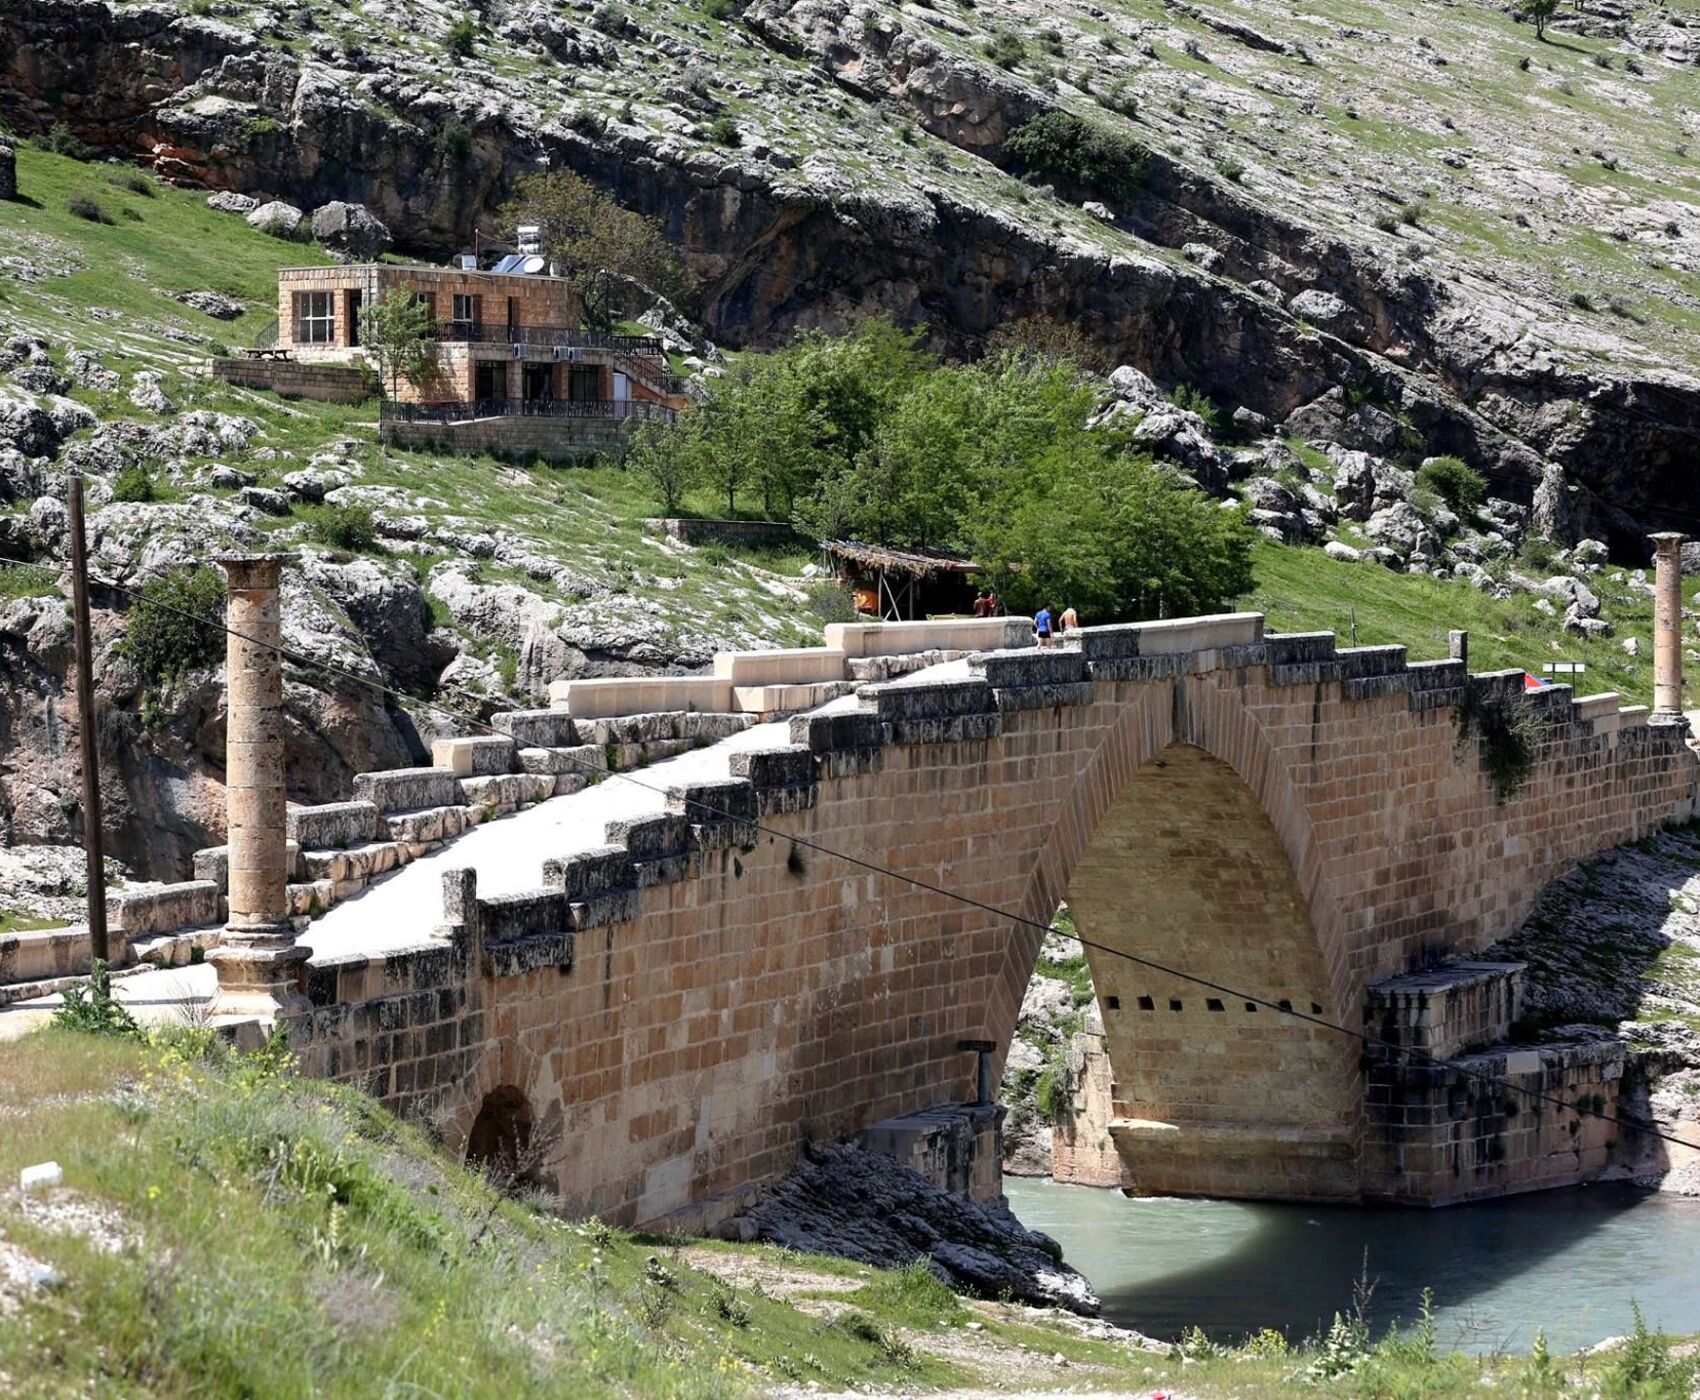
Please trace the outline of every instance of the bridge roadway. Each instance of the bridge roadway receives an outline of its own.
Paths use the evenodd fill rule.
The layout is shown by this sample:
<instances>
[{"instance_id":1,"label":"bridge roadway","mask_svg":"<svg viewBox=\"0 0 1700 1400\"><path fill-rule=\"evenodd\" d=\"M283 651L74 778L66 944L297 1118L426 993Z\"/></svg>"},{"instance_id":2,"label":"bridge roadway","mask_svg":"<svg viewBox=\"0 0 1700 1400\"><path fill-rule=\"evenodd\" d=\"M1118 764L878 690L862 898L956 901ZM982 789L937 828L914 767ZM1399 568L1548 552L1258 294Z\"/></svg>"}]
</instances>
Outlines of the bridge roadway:
<instances>
[{"instance_id":1,"label":"bridge roadway","mask_svg":"<svg viewBox=\"0 0 1700 1400\"><path fill-rule=\"evenodd\" d=\"M543 861L605 844L606 823L662 812L668 787L728 777L730 754L788 744L788 721L757 725L703 749L661 761L625 776L614 775L576 794L552 798L510 816L480 825L376 881L359 895L339 903L313 922L301 941L312 948L315 961L357 957L378 957L424 946L443 917L443 872L457 868L476 869L481 897L522 892L541 884ZM217 983L212 966L199 965L142 972L114 980L115 995L145 1021L165 1023L191 1014L191 1007L209 1004ZM43 1025L59 1001L58 995L0 1007L0 1042ZM953 661L912 673L898 684L921 684L968 675L965 661ZM828 713L857 707L853 696L827 703L812 713Z\"/></svg>"}]
</instances>

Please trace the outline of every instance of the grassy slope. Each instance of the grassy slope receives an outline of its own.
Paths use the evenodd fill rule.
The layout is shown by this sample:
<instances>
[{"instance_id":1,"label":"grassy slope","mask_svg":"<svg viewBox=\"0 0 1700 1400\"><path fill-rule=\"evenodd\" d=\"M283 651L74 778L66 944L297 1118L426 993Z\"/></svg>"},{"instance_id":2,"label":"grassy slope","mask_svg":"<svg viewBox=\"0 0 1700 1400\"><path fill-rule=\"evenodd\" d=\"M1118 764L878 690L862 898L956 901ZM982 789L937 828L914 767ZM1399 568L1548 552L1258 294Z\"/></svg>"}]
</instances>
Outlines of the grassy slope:
<instances>
[{"instance_id":1,"label":"grassy slope","mask_svg":"<svg viewBox=\"0 0 1700 1400\"><path fill-rule=\"evenodd\" d=\"M317 452L335 448L360 463L360 485L395 487L424 502L415 510L433 526L454 520L462 531L504 528L531 537L537 553L638 596L679 633L729 637L737 627L783 644L819 643L818 623L795 595L803 553L766 557L682 549L646 536L641 522L657 510L640 484L614 465L565 469L507 464L491 459L381 450L374 444L374 406L287 401L200 378L200 362L227 346L250 343L275 321L276 269L324 260L314 246L281 242L251 230L241 218L207 209L202 195L171 189L118 165L86 165L24 145L18 152L20 186L30 202L0 206L0 230L11 250L45 268L73 270L38 281L9 280L0 268L0 322L46 337L61 363L66 347L96 351L109 369L167 371L165 389L181 409L209 409L247 416L262 426L256 446L278 456L239 462L269 486ZM220 323L172 300L169 291L218 290L248 304L248 313L235 322ZM120 392L77 390L72 394L105 419L146 417ZM478 572L488 581L519 581L546 598L572 603L546 580L524 579L487 563ZM66 202L79 195L94 198L114 222L99 225L69 214ZM685 504L703 514L720 513L710 492ZM261 529L289 529L300 521L260 519ZM138 195L124 185L137 180L151 193ZM0 579L0 594L17 590Z\"/></svg>"},{"instance_id":2,"label":"grassy slope","mask_svg":"<svg viewBox=\"0 0 1700 1400\"><path fill-rule=\"evenodd\" d=\"M27 1207L16 1194L0 1194L0 1257L8 1244L57 1269L64 1286L27 1294L13 1323L0 1326L0 1391L19 1397L73 1393L101 1397L370 1395L731 1397L791 1386L901 1385L909 1393L968 1385L1145 1394L1175 1378L1197 1397L1271 1397L1318 1391L1294 1381L1320 1359L1269 1337L1234 1355L1197 1343L1167 1355L1084 1335L1073 1324L996 1303L963 1303L918 1271L893 1275L763 1247L680 1244L557 1219L501 1195L354 1090L295 1079L266 1057L205 1059L205 1034L188 1031L150 1047L49 1029L9 1046L0 1063L0 1180L39 1160L59 1160L66 1186ZM1323 1381L1324 1394L1462 1395L1500 1384L1524 1395L1684 1395L1691 1362L1666 1386L1634 1389L1621 1358L1555 1363L1545 1372L1521 1359L1431 1358L1404 1341L1360 1359L1357 1377ZM40 1213L43 1200L96 1212L123 1241L112 1251ZM1636 1366L1672 1366L1651 1343Z\"/></svg>"},{"instance_id":3,"label":"grassy slope","mask_svg":"<svg viewBox=\"0 0 1700 1400\"><path fill-rule=\"evenodd\" d=\"M1374 564L1337 563L1318 549L1293 549L1265 543L1256 548L1257 589L1241 601L1242 607L1267 613L1271 630L1335 630L1344 646L1350 643L1354 616L1360 645L1404 644L1412 661L1442 658L1448 655L1448 631L1459 627L1470 632L1470 666L1476 672L1515 667L1539 673L1543 661L1582 660L1589 670L1574 680L1577 695L1616 689L1628 703L1648 703L1651 695L1651 597L1614 567L1587 581L1617 631L1611 639L1593 640L1564 635L1556 620L1535 611L1530 593L1499 601L1462 582L1396 574ZM1628 636L1638 638L1639 656L1630 658L1621 645Z\"/></svg>"},{"instance_id":4,"label":"grassy slope","mask_svg":"<svg viewBox=\"0 0 1700 1400\"><path fill-rule=\"evenodd\" d=\"M0 1194L0 1239L57 1269L64 1285L27 1294L14 1322L0 1327L0 1390L15 1396L341 1395L729 1397L812 1381L825 1390L894 1383L910 1390L1017 1384L1117 1393L1163 1388L1173 1376L1196 1396L1316 1394L1293 1382L1318 1356L1287 1352L1271 1338L1235 1355L1193 1344L1186 1360L1082 1336L1077 1328L1007 1305L960 1302L920 1274L885 1274L766 1248L695 1246L687 1264L678 1244L559 1220L504 1197L354 1091L294 1078L265 1059L194 1059L204 1037L192 1031L151 1047L48 1030L10 1045L0 1063L0 1180L46 1158L62 1164L66 1187L44 1199L97 1212L126 1243L112 1253ZM1610 1380L1613 1361L1556 1364L1547 1379L1522 1359L1423 1358L1419 1348L1397 1343L1362 1360L1358 1380L1326 1383L1328 1393L1460 1395L1499 1383L1528 1394L1685 1395L1681 1386L1636 1390ZM787 1298L725 1278L783 1279Z\"/></svg>"}]
</instances>

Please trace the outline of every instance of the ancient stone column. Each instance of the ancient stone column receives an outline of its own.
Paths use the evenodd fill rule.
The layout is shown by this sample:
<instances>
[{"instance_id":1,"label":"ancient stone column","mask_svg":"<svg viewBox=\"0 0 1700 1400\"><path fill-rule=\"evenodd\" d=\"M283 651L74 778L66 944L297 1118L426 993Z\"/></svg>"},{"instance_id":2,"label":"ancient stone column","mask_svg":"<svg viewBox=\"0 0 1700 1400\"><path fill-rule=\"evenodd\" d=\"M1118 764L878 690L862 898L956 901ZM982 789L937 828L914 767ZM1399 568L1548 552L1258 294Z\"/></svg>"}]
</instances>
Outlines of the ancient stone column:
<instances>
[{"instance_id":1,"label":"ancient stone column","mask_svg":"<svg viewBox=\"0 0 1700 1400\"><path fill-rule=\"evenodd\" d=\"M213 1014L272 1022L281 1014L305 1009L307 1002L299 987L300 971L309 950L297 947L289 917L284 756L280 593L281 555L219 559L228 581L227 643L226 780L229 918L220 947L207 957L217 967L218 985Z\"/></svg>"},{"instance_id":2,"label":"ancient stone column","mask_svg":"<svg viewBox=\"0 0 1700 1400\"><path fill-rule=\"evenodd\" d=\"M1651 535L1655 548L1654 658L1654 715L1680 716L1683 710L1682 583L1681 548L1684 536L1674 532L1663 532Z\"/></svg>"}]
</instances>

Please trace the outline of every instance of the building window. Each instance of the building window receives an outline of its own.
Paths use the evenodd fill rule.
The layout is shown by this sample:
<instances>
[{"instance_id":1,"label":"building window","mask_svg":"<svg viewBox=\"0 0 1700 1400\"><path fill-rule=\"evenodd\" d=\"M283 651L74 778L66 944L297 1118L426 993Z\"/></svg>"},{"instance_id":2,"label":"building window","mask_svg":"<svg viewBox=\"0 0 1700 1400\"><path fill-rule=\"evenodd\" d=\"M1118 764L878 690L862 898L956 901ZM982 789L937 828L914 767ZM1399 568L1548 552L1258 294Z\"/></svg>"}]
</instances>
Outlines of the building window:
<instances>
[{"instance_id":1,"label":"building window","mask_svg":"<svg viewBox=\"0 0 1700 1400\"><path fill-rule=\"evenodd\" d=\"M334 293L326 292L296 292L294 302L295 312L294 340L298 345L330 345L336 342L335 326Z\"/></svg>"},{"instance_id":2,"label":"building window","mask_svg":"<svg viewBox=\"0 0 1700 1400\"><path fill-rule=\"evenodd\" d=\"M436 312L435 294L426 292L414 292L413 297L416 303L424 307L427 316L434 324Z\"/></svg>"},{"instance_id":3,"label":"building window","mask_svg":"<svg viewBox=\"0 0 1700 1400\"><path fill-rule=\"evenodd\" d=\"M462 324L473 324L479 320L479 297L474 294L453 294L453 321Z\"/></svg>"}]
</instances>

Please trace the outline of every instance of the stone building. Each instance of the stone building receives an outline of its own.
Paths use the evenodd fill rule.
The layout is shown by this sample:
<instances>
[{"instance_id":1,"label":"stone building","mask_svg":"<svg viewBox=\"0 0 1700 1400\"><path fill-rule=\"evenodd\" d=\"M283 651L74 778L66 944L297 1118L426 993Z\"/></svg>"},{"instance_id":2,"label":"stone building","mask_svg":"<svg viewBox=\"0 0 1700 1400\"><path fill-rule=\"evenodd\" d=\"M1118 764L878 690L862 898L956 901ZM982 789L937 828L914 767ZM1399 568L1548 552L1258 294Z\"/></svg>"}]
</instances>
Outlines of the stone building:
<instances>
[{"instance_id":1,"label":"stone building","mask_svg":"<svg viewBox=\"0 0 1700 1400\"><path fill-rule=\"evenodd\" d=\"M429 309L437 348L431 373L418 379L401 378L383 412L384 438L410 445L513 450L553 457L609 447L634 423L671 416L682 405L658 340L584 329L582 300L572 282L541 272L542 258L506 259L503 270L376 263L282 269L278 275L278 349L297 363L319 366L369 363L361 344L363 311L391 294L416 297Z\"/></svg>"}]
</instances>

